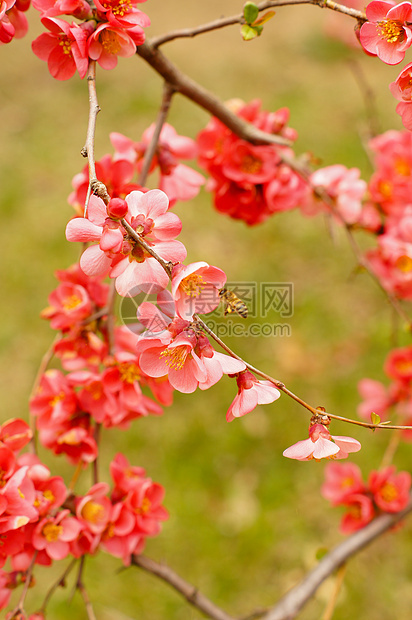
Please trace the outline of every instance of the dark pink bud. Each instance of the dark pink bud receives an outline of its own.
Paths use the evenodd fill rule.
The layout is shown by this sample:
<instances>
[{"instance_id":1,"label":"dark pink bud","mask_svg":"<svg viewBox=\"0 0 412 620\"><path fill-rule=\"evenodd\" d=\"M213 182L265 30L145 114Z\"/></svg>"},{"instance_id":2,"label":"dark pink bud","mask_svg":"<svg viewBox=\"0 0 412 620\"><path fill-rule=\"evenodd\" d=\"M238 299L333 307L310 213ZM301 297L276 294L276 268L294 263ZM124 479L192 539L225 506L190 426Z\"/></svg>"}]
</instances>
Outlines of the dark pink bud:
<instances>
[{"instance_id":1,"label":"dark pink bud","mask_svg":"<svg viewBox=\"0 0 412 620\"><path fill-rule=\"evenodd\" d=\"M109 202L107 206L107 212L110 218L115 219L120 219L126 216L128 210L128 206L125 200L121 198L112 198Z\"/></svg>"}]
</instances>

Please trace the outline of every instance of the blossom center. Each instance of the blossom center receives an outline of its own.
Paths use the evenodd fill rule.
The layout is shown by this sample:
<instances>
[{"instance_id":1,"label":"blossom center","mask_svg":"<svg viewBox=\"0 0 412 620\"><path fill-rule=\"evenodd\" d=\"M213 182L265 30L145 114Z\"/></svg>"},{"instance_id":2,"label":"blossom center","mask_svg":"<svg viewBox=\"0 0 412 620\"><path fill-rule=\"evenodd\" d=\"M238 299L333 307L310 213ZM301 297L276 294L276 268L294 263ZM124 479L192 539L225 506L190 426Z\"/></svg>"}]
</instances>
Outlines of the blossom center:
<instances>
[{"instance_id":1,"label":"blossom center","mask_svg":"<svg viewBox=\"0 0 412 620\"><path fill-rule=\"evenodd\" d=\"M66 35L62 35L59 40L59 44L62 48L63 53L67 55L71 55L72 54L71 50L71 46L72 42L70 40Z\"/></svg>"},{"instance_id":2,"label":"blossom center","mask_svg":"<svg viewBox=\"0 0 412 620\"><path fill-rule=\"evenodd\" d=\"M101 32L99 39L105 51L109 54L117 55L121 50L121 46L118 37L116 33L107 29L106 29Z\"/></svg>"},{"instance_id":3,"label":"blossom center","mask_svg":"<svg viewBox=\"0 0 412 620\"><path fill-rule=\"evenodd\" d=\"M243 157L240 167L243 172L251 174L255 174L261 171L262 167L262 161L250 154L248 154Z\"/></svg>"},{"instance_id":4,"label":"blossom center","mask_svg":"<svg viewBox=\"0 0 412 620\"><path fill-rule=\"evenodd\" d=\"M183 279L180 284L180 286L187 295L192 297L196 297L200 295L203 289L206 284L206 282L202 276L197 274L191 274Z\"/></svg>"},{"instance_id":5,"label":"blossom center","mask_svg":"<svg viewBox=\"0 0 412 620\"><path fill-rule=\"evenodd\" d=\"M377 28L379 35L383 37L388 43L395 43L403 41L404 37L404 32L400 22L393 20L387 20L378 22Z\"/></svg>"},{"instance_id":6,"label":"blossom center","mask_svg":"<svg viewBox=\"0 0 412 620\"><path fill-rule=\"evenodd\" d=\"M63 531L63 527L49 522L49 523L44 524L46 525L42 528L42 533L48 542L54 542L58 540L60 536Z\"/></svg>"},{"instance_id":7,"label":"blossom center","mask_svg":"<svg viewBox=\"0 0 412 620\"><path fill-rule=\"evenodd\" d=\"M393 484L389 483L386 483L382 488L380 492L381 496L384 501L389 503L397 499L398 497L398 492L396 488Z\"/></svg>"},{"instance_id":8,"label":"blossom center","mask_svg":"<svg viewBox=\"0 0 412 620\"><path fill-rule=\"evenodd\" d=\"M106 9L111 10L112 14L116 16L122 17L125 13L128 13L131 9L132 4L130 0L120 0L120 2L117 2L115 6L111 6L110 2L103 3L103 5Z\"/></svg>"},{"instance_id":9,"label":"blossom center","mask_svg":"<svg viewBox=\"0 0 412 620\"><path fill-rule=\"evenodd\" d=\"M151 504L150 500L146 497L145 497L142 502L141 506L136 508L135 509L135 513L140 515L144 515L145 514L150 510Z\"/></svg>"},{"instance_id":10,"label":"blossom center","mask_svg":"<svg viewBox=\"0 0 412 620\"><path fill-rule=\"evenodd\" d=\"M396 261L396 266L400 271L404 273L408 273L412 271L412 258L407 255L401 255Z\"/></svg>"},{"instance_id":11,"label":"blossom center","mask_svg":"<svg viewBox=\"0 0 412 620\"><path fill-rule=\"evenodd\" d=\"M54 408L60 401L64 400L65 396L64 392L60 392L60 393L54 396L49 402L50 407Z\"/></svg>"},{"instance_id":12,"label":"blossom center","mask_svg":"<svg viewBox=\"0 0 412 620\"><path fill-rule=\"evenodd\" d=\"M160 357L163 358L167 366L171 369L179 370L183 367L190 352L190 348L182 345L166 349L160 353Z\"/></svg>"},{"instance_id":13,"label":"blossom center","mask_svg":"<svg viewBox=\"0 0 412 620\"><path fill-rule=\"evenodd\" d=\"M128 363L124 362L124 363L119 364L119 368L120 376L121 381L126 382L131 384L135 382L140 380L141 376L139 368L136 364L132 363Z\"/></svg>"},{"instance_id":14,"label":"blossom center","mask_svg":"<svg viewBox=\"0 0 412 620\"><path fill-rule=\"evenodd\" d=\"M397 173L402 176L409 177L411 173L411 168L409 162L404 159L398 158L400 159L397 159L394 166Z\"/></svg>"},{"instance_id":15,"label":"blossom center","mask_svg":"<svg viewBox=\"0 0 412 620\"><path fill-rule=\"evenodd\" d=\"M83 518L87 521L94 523L98 523L104 521L104 509L102 505L94 501L90 501L86 503L81 512Z\"/></svg>"},{"instance_id":16,"label":"blossom center","mask_svg":"<svg viewBox=\"0 0 412 620\"><path fill-rule=\"evenodd\" d=\"M48 502L51 503L55 500L55 497L50 489L46 489L43 494L44 499Z\"/></svg>"},{"instance_id":17,"label":"blossom center","mask_svg":"<svg viewBox=\"0 0 412 620\"><path fill-rule=\"evenodd\" d=\"M71 310L73 309L82 303L81 299L78 295L74 294L72 296L66 297L62 304L64 309L67 310Z\"/></svg>"}]
</instances>

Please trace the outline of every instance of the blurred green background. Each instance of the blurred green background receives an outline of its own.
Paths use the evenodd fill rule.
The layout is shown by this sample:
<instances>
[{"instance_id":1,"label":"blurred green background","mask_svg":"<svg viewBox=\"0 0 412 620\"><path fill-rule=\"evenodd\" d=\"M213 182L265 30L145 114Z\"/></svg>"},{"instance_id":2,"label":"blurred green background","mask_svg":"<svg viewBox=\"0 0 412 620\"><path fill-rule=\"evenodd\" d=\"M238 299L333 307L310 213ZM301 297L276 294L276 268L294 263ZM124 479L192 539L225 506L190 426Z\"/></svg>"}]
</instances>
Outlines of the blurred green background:
<instances>
[{"instance_id":1,"label":"blurred green background","mask_svg":"<svg viewBox=\"0 0 412 620\"><path fill-rule=\"evenodd\" d=\"M333 509L319 496L325 463L301 463L284 459L281 451L307 434L308 413L286 397L228 425L224 415L235 394L234 381L226 378L205 393L176 394L173 406L162 417L137 420L129 432L105 431L102 437L103 478L109 479L107 465L118 450L124 451L132 463L146 467L149 476L166 487L166 505L171 515L159 537L147 543L146 554L167 563L232 615L245 616L255 609L270 606L316 563L316 550L339 543L340 509ZM203 190L197 199L174 208L184 224L180 239L188 246L188 261L204 260L224 268L230 281L293 282L296 297L290 336L230 340L231 347L314 405L354 418L358 402L357 383L364 376L383 379L382 365L389 347L406 341L402 332L395 337L392 310L368 275L356 273L356 263L341 230L331 235L323 218L303 218L298 211L277 215L262 225L251 229L214 211L210 196ZM52 79L45 64L31 53L30 41L43 31L36 12L31 11L29 36L1 48L0 79L0 140L1 350L0 383L3 420L15 416L27 418L27 401L40 360L54 335L39 315L56 283L53 270L67 267L78 259L79 248L65 241L64 228L73 211L67 203L72 178L85 164L79 152L85 141L88 111L87 83L76 77L66 83ZM298 130L297 154L310 150L323 166L337 163L360 167L366 180L372 171L362 143L367 126L365 103L350 65L355 60L375 93L380 129L402 128L388 86L399 71L348 47L325 34L326 12L312 6L280 7L260 38L245 44L236 26L191 39L172 42L162 49L182 70L222 98L262 99L263 109L291 108L290 125ZM412 601L409 529L405 527L399 534L389 533L351 562L333 619L355 618L409 620ZM115 574L121 563L102 552L87 562L85 582L99 620L183 620L203 617L173 591L150 575L134 568ZM143 130L156 119L162 86L160 78L138 58L122 59L114 72L98 71L97 86L101 112L97 121L96 159L112 151L108 133L117 130L138 141ZM148 37L241 12L242 3L235 0L171 0L167 3L151 0L141 7L152 19ZM333 423L333 434L351 434L363 443L363 450L352 458L367 472L378 467L390 433L374 433ZM177 95L168 118L180 134L194 137L209 119L204 111ZM66 592L57 593L50 606L49 618L87 618L79 594L68 604L71 580ZM306 620L318 620L334 587L330 578L300 615ZM35 607L36 589L41 591L65 569L62 561L52 570L36 570L40 586L28 594ZM72 469L64 460L41 454L56 474L71 478ZM410 469L410 446L402 445L396 462L400 468ZM338 14L338 29L354 26L349 18ZM80 480L79 489L87 489L91 479L87 471Z\"/></svg>"}]
</instances>

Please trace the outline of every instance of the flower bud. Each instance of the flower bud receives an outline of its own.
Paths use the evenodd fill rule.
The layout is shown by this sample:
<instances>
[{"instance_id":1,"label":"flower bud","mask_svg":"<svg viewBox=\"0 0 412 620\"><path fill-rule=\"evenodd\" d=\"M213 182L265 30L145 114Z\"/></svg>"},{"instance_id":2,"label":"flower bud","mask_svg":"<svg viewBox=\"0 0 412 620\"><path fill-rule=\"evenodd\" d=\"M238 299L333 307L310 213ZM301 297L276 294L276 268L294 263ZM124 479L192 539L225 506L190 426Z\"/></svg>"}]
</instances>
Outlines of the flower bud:
<instances>
[{"instance_id":1,"label":"flower bud","mask_svg":"<svg viewBox=\"0 0 412 620\"><path fill-rule=\"evenodd\" d=\"M107 206L107 212L110 218L115 219L119 219L123 218L127 214L128 208L127 202L121 198L112 198L109 202Z\"/></svg>"}]
</instances>

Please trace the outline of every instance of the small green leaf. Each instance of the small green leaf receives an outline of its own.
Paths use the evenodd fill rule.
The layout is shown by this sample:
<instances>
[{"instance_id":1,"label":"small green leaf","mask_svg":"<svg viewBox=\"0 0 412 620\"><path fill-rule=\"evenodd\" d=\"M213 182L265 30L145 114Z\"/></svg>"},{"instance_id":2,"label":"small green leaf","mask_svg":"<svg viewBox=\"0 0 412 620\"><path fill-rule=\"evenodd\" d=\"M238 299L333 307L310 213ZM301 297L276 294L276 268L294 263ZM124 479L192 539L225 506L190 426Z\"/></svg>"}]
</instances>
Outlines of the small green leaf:
<instances>
[{"instance_id":1,"label":"small green leaf","mask_svg":"<svg viewBox=\"0 0 412 620\"><path fill-rule=\"evenodd\" d=\"M329 550L325 547L320 547L322 548L318 548L316 552L316 558L319 562L327 554Z\"/></svg>"},{"instance_id":2,"label":"small green leaf","mask_svg":"<svg viewBox=\"0 0 412 620\"><path fill-rule=\"evenodd\" d=\"M251 40L260 34L256 31L256 29L246 24L241 27L241 33L243 40L247 41Z\"/></svg>"},{"instance_id":3,"label":"small green leaf","mask_svg":"<svg viewBox=\"0 0 412 620\"><path fill-rule=\"evenodd\" d=\"M255 3L251 2L246 2L244 6L243 13L245 21L250 25L251 24L257 19L259 12L259 10Z\"/></svg>"},{"instance_id":4,"label":"small green leaf","mask_svg":"<svg viewBox=\"0 0 412 620\"><path fill-rule=\"evenodd\" d=\"M371 415L371 422L374 424L380 424L381 420L380 416L374 412L372 412Z\"/></svg>"},{"instance_id":5,"label":"small green leaf","mask_svg":"<svg viewBox=\"0 0 412 620\"><path fill-rule=\"evenodd\" d=\"M255 26L262 25L268 21L275 15L275 11L268 11L255 21L254 21L252 25Z\"/></svg>"}]
</instances>

